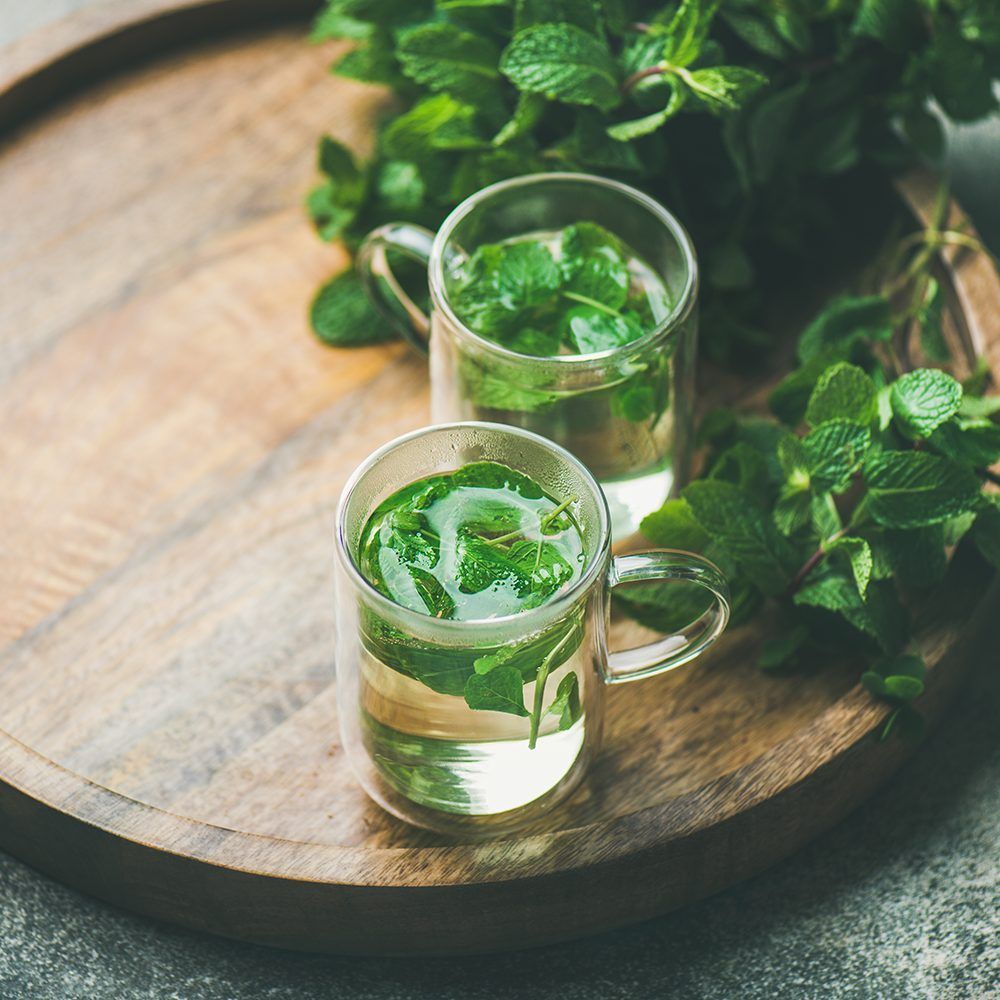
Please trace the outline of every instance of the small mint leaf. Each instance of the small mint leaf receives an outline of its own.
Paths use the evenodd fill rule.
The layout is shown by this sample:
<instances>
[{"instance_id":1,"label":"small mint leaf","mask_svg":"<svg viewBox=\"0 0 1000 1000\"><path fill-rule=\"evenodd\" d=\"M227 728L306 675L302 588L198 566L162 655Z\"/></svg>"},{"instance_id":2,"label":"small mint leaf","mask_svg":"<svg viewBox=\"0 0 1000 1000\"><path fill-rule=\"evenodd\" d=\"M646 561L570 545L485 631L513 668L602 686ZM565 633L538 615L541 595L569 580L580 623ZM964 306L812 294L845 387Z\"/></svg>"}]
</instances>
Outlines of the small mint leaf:
<instances>
[{"instance_id":1,"label":"small mint leaf","mask_svg":"<svg viewBox=\"0 0 1000 1000\"><path fill-rule=\"evenodd\" d=\"M891 386L890 399L894 415L904 433L913 438L925 438L958 411L962 397L962 386L947 373L936 369L918 369L902 376Z\"/></svg>"},{"instance_id":2,"label":"small mint leaf","mask_svg":"<svg viewBox=\"0 0 1000 1000\"><path fill-rule=\"evenodd\" d=\"M517 32L501 57L500 70L519 90L544 94L547 98L571 104L593 105L607 112L620 102L618 71L616 63L605 41L572 24L538 24Z\"/></svg>"},{"instance_id":3,"label":"small mint leaf","mask_svg":"<svg viewBox=\"0 0 1000 1000\"><path fill-rule=\"evenodd\" d=\"M871 444L871 434L868 428L849 420L835 419L819 424L801 442L813 490L822 493L843 491L850 483L852 475L859 469Z\"/></svg>"},{"instance_id":4,"label":"small mint leaf","mask_svg":"<svg viewBox=\"0 0 1000 1000\"><path fill-rule=\"evenodd\" d=\"M841 555L845 556L850 567L860 596L865 599L868 586L872 576L873 562L872 552L868 542L863 538L844 536L827 545L826 551L832 555Z\"/></svg>"},{"instance_id":5,"label":"small mint leaf","mask_svg":"<svg viewBox=\"0 0 1000 1000\"><path fill-rule=\"evenodd\" d=\"M737 66L716 66L690 72L684 79L694 96L713 113L720 114L738 110L761 87L767 83L767 78L755 71Z\"/></svg>"},{"instance_id":6,"label":"small mint leaf","mask_svg":"<svg viewBox=\"0 0 1000 1000\"><path fill-rule=\"evenodd\" d=\"M873 422L876 416L876 387L869 375L862 368L846 362L841 362L827 369L818 380L810 398L806 412L806 421L813 427L826 421L841 418L866 426Z\"/></svg>"}]
</instances>

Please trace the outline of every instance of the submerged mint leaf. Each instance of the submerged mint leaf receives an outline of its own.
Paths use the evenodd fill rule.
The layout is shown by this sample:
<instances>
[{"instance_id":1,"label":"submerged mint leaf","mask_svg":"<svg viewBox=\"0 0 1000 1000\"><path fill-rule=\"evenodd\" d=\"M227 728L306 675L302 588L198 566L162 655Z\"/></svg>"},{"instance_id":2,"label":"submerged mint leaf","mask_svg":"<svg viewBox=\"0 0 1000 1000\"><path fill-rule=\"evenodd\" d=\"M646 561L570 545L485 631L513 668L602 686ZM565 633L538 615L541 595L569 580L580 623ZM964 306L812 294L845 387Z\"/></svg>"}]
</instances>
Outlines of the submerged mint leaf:
<instances>
[{"instance_id":1,"label":"submerged mint leaf","mask_svg":"<svg viewBox=\"0 0 1000 1000\"><path fill-rule=\"evenodd\" d=\"M625 345L639 338L644 332L641 323L629 313L618 314L593 305L579 305L568 310L564 315L564 337L579 354L596 353Z\"/></svg>"},{"instance_id":2,"label":"submerged mint leaf","mask_svg":"<svg viewBox=\"0 0 1000 1000\"><path fill-rule=\"evenodd\" d=\"M962 397L962 387L953 377L937 369L918 369L902 376L893 383L890 396L894 416L905 434L913 439L926 437L958 411Z\"/></svg>"},{"instance_id":3,"label":"submerged mint leaf","mask_svg":"<svg viewBox=\"0 0 1000 1000\"><path fill-rule=\"evenodd\" d=\"M484 674L474 673L465 681L464 694L465 700L470 709L502 712L526 718L529 714L524 704L522 676L516 668L508 665L498 665Z\"/></svg>"},{"instance_id":4,"label":"submerged mint leaf","mask_svg":"<svg viewBox=\"0 0 1000 1000\"><path fill-rule=\"evenodd\" d=\"M606 111L620 103L617 66L606 42L574 24L538 24L519 31L502 55L500 69L519 90L540 93L551 99L571 104L594 105Z\"/></svg>"},{"instance_id":5,"label":"submerged mint leaf","mask_svg":"<svg viewBox=\"0 0 1000 1000\"><path fill-rule=\"evenodd\" d=\"M497 266L496 289L505 308L515 311L540 305L552 297L560 285L560 272L550 252L542 243L524 241L502 247Z\"/></svg>"},{"instance_id":6,"label":"submerged mint leaf","mask_svg":"<svg viewBox=\"0 0 1000 1000\"><path fill-rule=\"evenodd\" d=\"M559 716L557 731L563 731L570 728L579 718L582 713L582 708L579 692L579 682L576 674L571 672L562 678L557 688L555 697L545 713Z\"/></svg>"},{"instance_id":7,"label":"submerged mint leaf","mask_svg":"<svg viewBox=\"0 0 1000 1000\"><path fill-rule=\"evenodd\" d=\"M906 452L886 451L865 465L863 475L868 487L867 508L873 520L886 527L910 528L941 523L976 506L980 492L979 481L971 471L947 459L924 452Z\"/></svg>"}]
</instances>

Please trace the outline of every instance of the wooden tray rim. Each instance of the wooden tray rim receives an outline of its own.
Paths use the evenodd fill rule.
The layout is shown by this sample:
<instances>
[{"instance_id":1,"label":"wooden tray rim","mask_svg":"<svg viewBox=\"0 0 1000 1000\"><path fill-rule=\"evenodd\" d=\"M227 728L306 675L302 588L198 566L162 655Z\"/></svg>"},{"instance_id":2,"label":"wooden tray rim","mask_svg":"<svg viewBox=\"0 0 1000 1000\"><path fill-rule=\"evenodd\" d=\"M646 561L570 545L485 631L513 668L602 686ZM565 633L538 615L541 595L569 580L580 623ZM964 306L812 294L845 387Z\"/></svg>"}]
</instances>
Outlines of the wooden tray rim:
<instances>
[{"instance_id":1,"label":"wooden tray rim","mask_svg":"<svg viewBox=\"0 0 1000 1000\"><path fill-rule=\"evenodd\" d=\"M487 857L491 865L488 877L441 879L434 886L515 881L602 865L645 852L724 823L798 786L852 751L877 752L873 736L889 713L857 685L815 720L756 759L678 798L600 823L481 844L410 848L369 848L299 842L239 831L178 815L97 784L49 759L0 729L0 782L57 812L118 839L220 868L284 880L348 886L426 886L415 870L446 857L454 871L482 870ZM302 4L283 4L278 0L110 0L87 11L79 11L6 47L0 75L0 129L4 124L7 98L37 81L56 63L94 50L121 34L185 14L219 12L230 15L248 8L263 16L301 14ZM991 329L989 355L1000 354L1000 307L1000 278L985 256L941 255L952 279L952 292L969 324L973 348L982 355L987 346L977 330ZM900 194L917 216L926 219L936 182L931 174L918 171L899 182ZM922 707L933 717L943 709L945 685L936 684L939 671L934 663ZM162 836L144 838L127 832L142 813L155 813ZM785 779L763 792L755 777L778 760L793 765L781 769ZM111 805L116 816L129 815L116 829L93 819ZM205 830L216 832L217 851L203 851L196 846ZM365 873L373 861L393 875L373 882ZM1000 581L996 580L977 608L980 613L1000 594ZM409 877L385 861L405 857L414 865ZM54 791L72 792L74 808L55 805ZM883 747L894 767L906 757L897 747ZM996 371L998 357L989 357Z\"/></svg>"}]
</instances>

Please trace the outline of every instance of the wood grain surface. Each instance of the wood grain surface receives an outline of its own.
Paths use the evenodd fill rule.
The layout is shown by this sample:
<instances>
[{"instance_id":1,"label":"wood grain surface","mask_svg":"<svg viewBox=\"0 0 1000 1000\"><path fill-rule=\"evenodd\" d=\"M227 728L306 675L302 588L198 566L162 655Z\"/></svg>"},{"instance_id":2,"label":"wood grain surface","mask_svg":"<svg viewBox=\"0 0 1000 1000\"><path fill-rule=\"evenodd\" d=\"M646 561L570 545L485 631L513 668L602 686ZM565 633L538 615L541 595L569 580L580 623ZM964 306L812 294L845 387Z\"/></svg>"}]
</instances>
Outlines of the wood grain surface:
<instances>
[{"instance_id":1,"label":"wood grain surface","mask_svg":"<svg viewBox=\"0 0 1000 1000\"><path fill-rule=\"evenodd\" d=\"M857 664L839 663L793 681L766 677L753 666L763 624L734 632L697 666L610 692L606 749L581 791L530 834L498 844L458 844L404 825L370 803L355 784L338 745L333 667L332 529L335 500L348 474L377 445L428 420L426 365L401 345L337 352L319 347L306 330L305 308L316 283L347 263L342 250L317 243L302 215L302 199L313 179L313 144L322 130L364 150L384 97L378 90L326 76L333 49L304 45L302 25L255 27L167 52L125 73L83 87L73 55L109 37L179 37L167 3L108 4L104 21L65 22L58 50L26 55L0 81L0 109L25 110L25 80L57 80L60 59L73 68L56 104L5 134L0 152L0 764L0 844L72 884L134 909L223 934L299 948L384 953L479 951L543 943L649 916L721 888L777 860L843 816L893 771L907 748L872 738L886 711L856 686ZM943 706L998 604L982 583L942 599L926 617L920 645L933 667L923 707L932 718ZM952 256L953 336L1000 362L1000 289L988 260ZM907 188L921 211L930 201L924 179Z\"/></svg>"}]
</instances>

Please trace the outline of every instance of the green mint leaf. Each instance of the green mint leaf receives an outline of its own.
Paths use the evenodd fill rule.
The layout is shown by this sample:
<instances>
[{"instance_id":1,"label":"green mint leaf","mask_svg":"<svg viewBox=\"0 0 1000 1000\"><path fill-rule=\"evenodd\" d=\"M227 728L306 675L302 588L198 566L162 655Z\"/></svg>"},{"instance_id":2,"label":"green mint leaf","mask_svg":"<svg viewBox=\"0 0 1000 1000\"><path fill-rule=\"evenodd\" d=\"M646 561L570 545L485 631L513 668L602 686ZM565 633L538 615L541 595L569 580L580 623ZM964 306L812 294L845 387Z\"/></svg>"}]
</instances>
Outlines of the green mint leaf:
<instances>
[{"instance_id":1,"label":"green mint leaf","mask_svg":"<svg viewBox=\"0 0 1000 1000\"><path fill-rule=\"evenodd\" d=\"M947 547L955 547L972 527L976 518L976 511L969 511L949 519L942 524L943 544ZM980 508L984 503L988 503L991 495L983 494L980 499Z\"/></svg>"},{"instance_id":2,"label":"green mint leaf","mask_svg":"<svg viewBox=\"0 0 1000 1000\"><path fill-rule=\"evenodd\" d=\"M437 94L417 102L410 110L396 118L381 133L381 149L388 158L415 162L419 163L440 151L475 147L483 142L477 130L475 108L446 94Z\"/></svg>"},{"instance_id":3,"label":"green mint leaf","mask_svg":"<svg viewBox=\"0 0 1000 1000\"><path fill-rule=\"evenodd\" d=\"M646 516L640 524L640 531L651 544L657 547L690 550L698 552L703 551L710 539L710 535L699 525L686 501L682 498L673 498L666 501L660 509Z\"/></svg>"},{"instance_id":4,"label":"green mint leaf","mask_svg":"<svg viewBox=\"0 0 1000 1000\"><path fill-rule=\"evenodd\" d=\"M607 128L607 134L618 142L630 142L656 131L681 110L684 105L687 93L677 82L675 76L666 77L669 97L665 106L661 109L637 118L613 124Z\"/></svg>"},{"instance_id":5,"label":"green mint leaf","mask_svg":"<svg viewBox=\"0 0 1000 1000\"><path fill-rule=\"evenodd\" d=\"M965 392L959 412L960 416L972 418L985 418L1000 412L1000 395L977 398Z\"/></svg>"},{"instance_id":6,"label":"green mint leaf","mask_svg":"<svg viewBox=\"0 0 1000 1000\"><path fill-rule=\"evenodd\" d=\"M860 596L865 599L868 586L872 577L873 563L872 551L867 541L861 538L849 536L843 536L830 543L826 548L827 553L834 557L844 556L851 570Z\"/></svg>"},{"instance_id":7,"label":"green mint leaf","mask_svg":"<svg viewBox=\"0 0 1000 1000\"><path fill-rule=\"evenodd\" d=\"M979 467L988 467L1000 460L1000 425L986 419L952 419L937 427L929 437L928 442L934 450L959 463Z\"/></svg>"},{"instance_id":8,"label":"green mint leaf","mask_svg":"<svg viewBox=\"0 0 1000 1000\"><path fill-rule=\"evenodd\" d=\"M811 501L810 493L808 489L789 483L782 487L774 504L772 515L773 521L780 532L787 537L792 535L806 526L810 523Z\"/></svg>"},{"instance_id":9,"label":"green mint leaf","mask_svg":"<svg viewBox=\"0 0 1000 1000\"><path fill-rule=\"evenodd\" d=\"M842 524L840 516L832 496L828 493L813 496L810 505L810 514L813 527L821 539L825 540L841 530Z\"/></svg>"},{"instance_id":10,"label":"green mint leaf","mask_svg":"<svg viewBox=\"0 0 1000 1000\"><path fill-rule=\"evenodd\" d=\"M366 187L366 178L349 149L345 145L324 134L318 143L317 163L318 169L327 177L331 185L336 203L344 207L357 208L364 199Z\"/></svg>"},{"instance_id":11,"label":"green mint leaf","mask_svg":"<svg viewBox=\"0 0 1000 1000\"><path fill-rule=\"evenodd\" d=\"M582 710L579 692L579 682L576 674L571 672L562 678L557 688L555 697L545 713L559 716L557 731L563 731L571 727L580 717Z\"/></svg>"},{"instance_id":12,"label":"green mint leaf","mask_svg":"<svg viewBox=\"0 0 1000 1000\"><path fill-rule=\"evenodd\" d=\"M338 76L363 82L397 86L402 78L398 71L393 44L391 37L381 31L374 31L367 42L344 54L329 69Z\"/></svg>"},{"instance_id":13,"label":"green mint leaf","mask_svg":"<svg viewBox=\"0 0 1000 1000\"><path fill-rule=\"evenodd\" d=\"M826 348L845 348L859 340L883 341L890 338L893 330L889 303L883 296L855 297L845 296L833 300L812 322L801 335L798 346L798 355L801 362L806 363L822 355Z\"/></svg>"},{"instance_id":14,"label":"green mint leaf","mask_svg":"<svg viewBox=\"0 0 1000 1000\"><path fill-rule=\"evenodd\" d=\"M416 164L404 161L389 160L380 165L375 180L375 189L380 203L391 210L403 212L414 212L420 209L426 198L426 187L420 172Z\"/></svg>"},{"instance_id":15,"label":"green mint leaf","mask_svg":"<svg viewBox=\"0 0 1000 1000\"><path fill-rule=\"evenodd\" d=\"M983 556L995 567L1000 569L1000 502L993 493L988 499L985 506L978 514L972 527L971 536L975 544Z\"/></svg>"},{"instance_id":16,"label":"green mint leaf","mask_svg":"<svg viewBox=\"0 0 1000 1000\"><path fill-rule=\"evenodd\" d=\"M940 523L976 507L980 492L979 482L972 472L947 459L924 452L885 451L865 465L863 474L869 488L867 496L868 511L875 522L887 527L910 528Z\"/></svg>"},{"instance_id":17,"label":"green mint leaf","mask_svg":"<svg viewBox=\"0 0 1000 1000\"><path fill-rule=\"evenodd\" d=\"M757 664L760 669L771 672L786 668L793 664L799 653L808 642L809 638L809 630L803 625L797 625L789 631L781 635L766 640L758 657Z\"/></svg>"},{"instance_id":18,"label":"green mint leaf","mask_svg":"<svg viewBox=\"0 0 1000 1000\"><path fill-rule=\"evenodd\" d=\"M720 114L738 110L761 87L767 83L767 78L753 70L737 66L716 66L691 72L683 78L694 97L713 113Z\"/></svg>"},{"instance_id":19,"label":"green mint leaf","mask_svg":"<svg viewBox=\"0 0 1000 1000\"><path fill-rule=\"evenodd\" d=\"M636 380L632 381L618 388L612 399L612 410L614 414L632 422L640 422L651 418L657 410L656 390L652 386Z\"/></svg>"},{"instance_id":20,"label":"green mint leaf","mask_svg":"<svg viewBox=\"0 0 1000 1000\"><path fill-rule=\"evenodd\" d=\"M675 66L686 67L696 60L701 53L710 29L712 21L719 6L719 0L682 0L674 16L665 29L666 41L663 54L663 58Z\"/></svg>"},{"instance_id":21,"label":"green mint leaf","mask_svg":"<svg viewBox=\"0 0 1000 1000\"><path fill-rule=\"evenodd\" d=\"M345 15L336 4L330 4L321 11L314 19L309 39L313 44L332 39L346 38L354 40L364 40L374 29L374 25L365 22Z\"/></svg>"},{"instance_id":22,"label":"green mint leaf","mask_svg":"<svg viewBox=\"0 0 1000 1000\"><path fill-rule=\"evenodd\" d=\"M620 102L618 70L607 43L573 24L540 24L519 31L502 55L500 69L519 90L541 93L550 99L572 104L594 105L607 112Z\"/></svg>"},{"instance_id":23,"label":"green mint leaf","mask_svg":"<svg viewBox=\"0 0 1000 1000\"><path fill-rule=\"evenodd\" d=\"M881 675L873 671L867 671L861 675L861 683L871 694L877 697L881 697L885 695L885 687L884 680Z\"/></svg>"},{"instance_id":24,"label":"green mint leaf","mask_svg":"<svg viewBox=\"0 0 1000 1000\"><path fill-rule=\"evenodd\" d=\"M835 419L819 424L801 441L812 488L819 493L842 492L850 485L851 477L860 467L871 444L871 434L868 428L849 420Z\"/></svg>"},{"instance_id":25,"label":"green mint leaf","mask_svg":"<svg viewBox=\"0 0 1000 1000\"><path fill-rule=\"evenodd\" d=\"M846 362L841 362L827 369L818 380L807 405L805 419L813 427L833 419L845 419L866 426L872 423L876 416L876 387L869 375L862 369Z\"/></svg>"},{"instance_id":26,"label":"green mint leaf","mask_svg":"<svg viewBox=\"0 0 1000 1000\"><path fill-rule=\"evenodd\" d=\"M503 341L504 346L515 352L536 357L551 357L558 354L561 346L561 339L558 331L553 329L541 330L529 327L519 327L513 335Z\"/></svg>"},{"instance_id":27,"label":"green mint leaf","mask_svg":"<svg viewBox=\"0 0 1000 1000\"><path fill-rule=\"evenodd\" d=\"M956 380L946 373L937 369L918 369L902 376L893 383L890 394L890 399L894 415L902 431L911 438L926 437L958 411L962 396L962 388Z\"/></svg>"},{"instance_id":28,"label":"green mint leaf","mask_svg":"<svg viewBox=\"0 0 1000 1000\"><path fill-rule=\"evenodd\" d=\"M802 440L793 434L785 434L778 443L777 456L783 474L790 484L801 489L807 489L809 485L808 461L803 447Z\"/></svg>"},{"instance_id":29,"label":"green mint leaf","mask_svg":"<svg viewBox=\"0 0 1000 1000\"><path fill-rule=\"evenodd\" d=\"M627 265L621 257L600 253L585 257L563 257L562 268L565 281L563 291L606 306L614 310L620 310L626 303L630 282L630 275Z\"/></svg>"},{"instance_id":30,"label":"green mint leaf","mask_svg":"<svg viewBox=\"0 0 1000 1000\"><path fill-rule=\"evenodd\" d=\"M779 33L768 21L747 9L727 10L719 12L722 18L737 37L759 53L773 59L782 59L787 55L788 46Z\"/></svg>"},{"instance_id":31,"label":"green mint leaf","mask_svg":"<svg viewBox=\"0 0 1000 1000\"><path fill-rule=\"evenodd\" d=\"M493 145L499 147L531 132L540 120L546 109L548 103L542 94L524 91L519 93L517 103L511 117L497 133L492 140Z\"/></svg>"},{"instance_id":32,"label":"green mint leaf","mask_svg":"<svg viewBox=\"0 0 1000 1000\"><path fill-rule=\"evenodd\" d=\"M920 341L922 350L930 361L945 364L951 360L951 353L943 332L944 297L940 284L934 278L929 278L916 318L920 326ZM931 117L936 124L938 119L931 115Z\"/></svg>"},{"instance_id":33,"label":"green mint leaf","mask_svg":"<svg viewBox=\"0 0 1000 1000\"><path fill-rule=\"evenodd\" d=\"M793 597L794 603L818 608L842 615L852 626L872 637L885 652L894 653L905 643L908 629L907 616L891 584L880 581L869 583L867 600L862 600L854 576L843 567L827 563L820 566L810 574L805 585Z\"/></svg>"},{"instance_id":34,"label":"green mint leaf","mask_svg":"<svg viewBox=\"0 0 1000 1000\"><path fill-rule=\"evenodd\" d=\"M564 337L574 350L581 354L595 353L620 347L641 337L644 331L640 322L633 316L627 313L620 315L589 305L580 305L570 309L564 314L563 321Z\"/></svg>"},{"instance_id":35,"label":"green mint leaf","mask_svg":"<svg viewBox=\"0 0 1000 1000\"><path fill-rule=\"evenodd\" d=\"M405 75L433 91L442 91L458 95L464 100L484 100L494 95L499 73L497 67L500 52L491 41L446 22L436 22L416 26L401 33L397 42L396 54Z\"/></svg>"},{"instance_id":36,"label":"green mint leaf","mask_svg":"<svg viewBox=\"0 0 1000 1000\"><path fill-rule=\"evenodd\" d=\"M496 285L504 307L514 311L538 306L550 299L559 288L561 279L559 269L551 253L543 244L528 241L502 246L497 268Z\"/></svg>"},{"instance_id":37,"label":"green mint leaf","mask_svg":"<svg viewBox=\"0 0 1000 1000\"><path fill-rule=\"evenodd\" d=\"M477 710L502 712L526 718L529 714L524 704L522 675L516 668L508 665L498 665L484 674L474 673L465 681L464 698L470 709Z\"/></svg>"},{"instance_id":38,"label":"green mint leaf","mask_svg":"<svg viewBox=\"0 0 1000 1000\"><path fill-rule=\"evenodd\" d=\"M862 0L850 29L854 35L876 39L895 52L905 51L919 25L918 9L908 0Z\"/></svg>"},{"instance_id":39,"label":"green mint leaf","mask_svg":"<svg viewBox=\"0 0 1000 1000\"><path fill-rule=\"evenodd\" d=\"M572 25L596 35L600 29L600 17L598 11L598 4L591 0L516 0L515 15L515 34L531 26L542 24L567 24Z\"/></svg>"},{"instance_id":40,"label":"green mint leaf","mask_svg":"<svg viewBox=\"0 0 1000 1000\"><path fill-rule=\"evenodd\" d=\"M330 182L326 182L311 190L306 200L306 207L318 235L325 241L329 242L339 238L352 224L357 216L357 208L339 205L337 188Z\"/></svg>"},{"instance_id":41,"label":"green mint leaf","mask_svg":"<svg viewBox=\"0 0 1000 1000\"><path fill-rule=\"evenodd\" d=\"M770 520L747 492L730 483L719 480L704 480L691 483L682 493L696 521L742 570L750 578L767 594L776 594L784 591L790 577L788 566L793 560L791 549Z\"/></svg>"},{"instance_id":42,"label":"green mint leaf","mask_svg":"<svg viewBox=\"0 0 1000 1000\"><path fill-rule=\"evenodd\" d=\"M513 647L506 646L500 648L495 653L486 654L476 658L473 662L473 669L478 674L487 674L492 670L509 662L515 656L515 651Z\"/></svg>"},{"instance_id":43,"label":"green mint leaf","mask_svg":"<svg viewBox=\"0 0 1000 1000\"><path fill-rule=\"evenodd\" d=\"M338 275L319 289L310 306L310 322L317 339L330 346L350 347L380 343L393 338L393 332L374 309L357 276L352 270Z\"/></svg>"},{"instance_id":44,"label":"green mint leaf","mask_svg":"<svg viewBox=\"0 0 1000 1000\"><path fill-rule=\"evenodd\" d=\"M884 680L884 693L886 697L892 698L903 701L908 701L920 696L925 688L923 682L913 677L902 675L889 675Z\"/></svg>"},{"instance_id":45,"label":"green mint leaf","mask_svg":"<svg viewBox=\"0 0 1000 1000\"><path fill-rule=\"evenodd\" d=\"M933 95L949 118L958 121L972 121L990 114L998 105L992 86L992 68L988 66L984 52L960 34L957 28L942 19L936 19L933 44L926 58L925 64Z\"/></svg>"}]
</instances>

